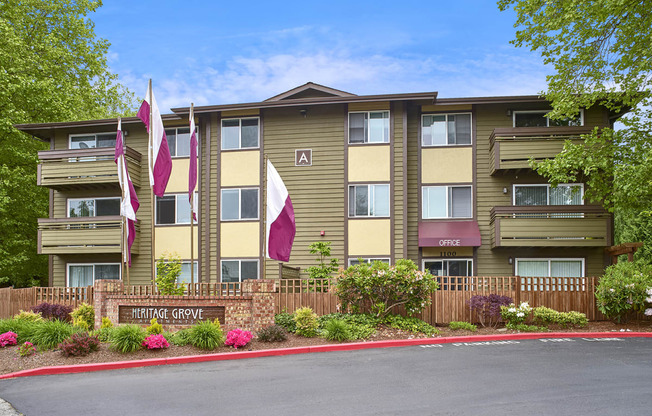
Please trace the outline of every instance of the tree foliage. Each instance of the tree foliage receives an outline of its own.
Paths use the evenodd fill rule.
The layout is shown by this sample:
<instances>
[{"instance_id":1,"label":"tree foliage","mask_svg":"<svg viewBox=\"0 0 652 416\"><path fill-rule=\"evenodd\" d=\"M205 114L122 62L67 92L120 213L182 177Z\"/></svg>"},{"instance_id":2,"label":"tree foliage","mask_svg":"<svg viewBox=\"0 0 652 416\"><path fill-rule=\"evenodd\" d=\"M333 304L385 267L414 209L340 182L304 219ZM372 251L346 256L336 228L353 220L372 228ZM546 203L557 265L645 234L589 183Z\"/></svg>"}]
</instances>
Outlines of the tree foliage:
<instances>
[{"instance_id":1,"label":"tree foliage","mask_svg":"<svg viewBox=\"0 0 652 416\"><path fill-rule=\"evenodd\" d=\"M652 201L652 113L651 108L652 54L652 0L498 0L501 11L513 7L517 14L515 46L525 46L540 53L545 63L555 69L547 78L548 88L543 94L552 104L551 118L561 118L577 115L580 109L600 105L607 107L614 118L630 110L622 119L623 128L595 128L591 134L584 136L585 144L566 143L564 151L555 158L537 165L537 171L554 184L585 181L588 185L586 195L588 199L602 204L611 211L627 211L627 215L637 217L639 211L649 211Z\"/></svg>"},{"instance_id":2,"label":"tree foliage","mask_svg":"<svg viewBox=\"0 0 652 416\"><path fill-rule=\"evenodd\" d=\"M117 76L109 71L106 58L109 42L96 38L93 22L86 16L101 6L101 1L77 0L2 0L0 4L0 233L2 240L0 247L0 285L13 285L18 287L47 283L47 257L37 255L36 243L37 217L48 217L48 191L36 186L37 151L47 149L46 145L13 128L14 124L67 121L110 117L127 114L135 107L133 95L117 82Z\"/></svg>"}]
</instances>

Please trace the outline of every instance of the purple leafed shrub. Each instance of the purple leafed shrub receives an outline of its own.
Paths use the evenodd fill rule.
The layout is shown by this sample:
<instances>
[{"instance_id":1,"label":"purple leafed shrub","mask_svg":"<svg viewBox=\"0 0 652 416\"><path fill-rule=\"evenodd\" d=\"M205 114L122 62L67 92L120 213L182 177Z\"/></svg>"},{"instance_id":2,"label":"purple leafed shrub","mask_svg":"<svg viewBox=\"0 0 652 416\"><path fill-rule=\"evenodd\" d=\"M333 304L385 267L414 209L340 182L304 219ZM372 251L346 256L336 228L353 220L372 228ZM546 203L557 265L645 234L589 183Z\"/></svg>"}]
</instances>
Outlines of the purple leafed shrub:
<instances>
[{"instance_id":1,"label":"purple leafed shrub","mask_svg":"<svg viewBox=\"0 0 652 416\"><path fill-rule=\"evenodd\" d=\"M497 326L501 316L501 306L508 306L513 303L513 299L507 296L503 296L495 294L491 294L487 296L477 295L472 297L466 302L472 312L477 312L478 317L480 324L484 327L488 326L493 327Z\"/></svg>"},{"instance_id":2,"label":"purple leafed shrub","mask_svg":"<svg viewBox=\"0 0 652 416\"><path fill-rule=\"evenodd\" d=\"M45 302L31 308L32 312L38 313L40 312L43 318L51 320L57 319L61 321L69 322L71 319L70 314L73 309L71 306L58 304L52 304Z\"/></svg>"}]
</instances>

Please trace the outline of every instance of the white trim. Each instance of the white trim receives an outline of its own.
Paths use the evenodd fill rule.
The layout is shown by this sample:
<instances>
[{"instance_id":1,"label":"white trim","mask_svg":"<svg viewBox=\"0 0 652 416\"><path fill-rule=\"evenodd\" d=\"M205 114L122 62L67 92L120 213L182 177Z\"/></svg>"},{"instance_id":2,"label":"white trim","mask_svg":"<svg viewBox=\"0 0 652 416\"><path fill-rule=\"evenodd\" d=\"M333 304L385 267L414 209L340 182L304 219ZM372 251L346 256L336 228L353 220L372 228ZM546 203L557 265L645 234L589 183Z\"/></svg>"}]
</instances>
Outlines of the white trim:
<instances>
[{"instance_id":1,"label":"white trim","mask_svg":"<svg viewBox=\"0 0 652 416\"><path fill-rule=\"evenodd\" d=\"M259 259L245 259L247 258L241 259L236 258L234 259L220 259L220 274L219 278L221 283L237 283L235 282L224 282L222 274L222 263L226 261L231 261L229 262L238 261L238 279L239 277L238 283L242 283L242 262L256 262L257 267L256 268L257 273L255 279L246 279L249 280L260 280L260 263Z\"/></svg>"},{"instance_id":2,"label":"white trim","mask_svg":"<svg viewBox=\"0 0 652 416\"><path fill-rule=\"evenodd\" d=\"M473 185L422 185L421 193L422 205L421 219L457 219L462 218L464 219L473 218L474 212L474 204ZM471 208L470 216L466 217L454 217L450 216L449 207L449 188L471 188L470 210ZM425 188L447 188L445 193L446 197L445 205L446 209L446 217L429 217L425 216L426 202L425 204L424 192Z\"/></svg>"},{"instance_id":3,"label":"white trim","mask_svg":"<svg viewBox=\"0 0 652 416\"><path fill-rule=\"evenodd\" d=\"M547 187L547 193L546 197L547 201L547 206L551 205L550 204L550 189L552 185L548 183L549 184L512 184L512 206L523 206L521 205L516 205L515 199L516 195L515 188L518 187L533 187L538 186L543 187ZM580 186L581 198L581 204L579 205L584 205L584 183L561 183L556 186L558 187L563 186Z\"/></svg>"},{"instance_id":4,"label":"white trim","mask_svg":"<svg viewBox=\"0 0 652 416\"><path fill-rule=\"evenodd\" d=\"M80 197L66 198L66 218L81 218L79 217L70 217L70 201L78 201L87 200L85 201L91 200L95 201L100 200L113 199L117 199L120 206L121 199L120 195L115 197ZM86 217L80 217L83 218L93 218L98 216L96 215L92 216ZM120 215L120 209L118 205L118 213L114 215Z\"/></svg>"},{"instance_id":5,"label":"white trim","mask_svg":"<svg viewBox=\"0 0 652 416\"><path fill-rule=\"evenodd\" d=\"M122 280L122 268L120 263L108 262L101 263L66 263L66 287L71 287L69 282L70 276L70 266L93 266L93 281L91 285L94 284L95 278L95 266L110 265L114 266L118 266L119 274L119 279L113 279L116 280Z\"/></svg>"},{"instance_id":6,"label":"white trim","mask_svg":"<svg viewBox=\"0 0 652 416\"><path fill-rule=\"evenodd\" d=\"M166 133L166 139L167 137L167 130L175 130L175 150L174 155L170 155L172 159L185 159L183 158L190 159L190 154L186 155L178 156L178 141L176 138L178 135L178 129L189 129L189 143L190 141L190 126L185 127L183 126L176 126L174 127L163 128ZM195 127L195 132L197 136L198 143L200 139L199 134L200 136L199 127ZM197 157L199 160L199 150L197 153ZM169 139L168 141L168 148L169 146Z\"/></svg>"},{"instance_id":7,"label":"white trim","mask_svg":"<svg viewBox=\"0 0 652 416\"><path fill-rule=\"evenodd\" d=\"M422 113L420 120L420 128L421 134L419 139L421 143L421 148L442 147L473 146L473 116L472 112L463 112L457 113L451 112L453 113ZM447 144L449 143L441 144L435 144L425 145L423 142L423 121L424 117L429 116L445 116L446 118L445 124L446 132L446 141L448 141L448 115L470 115L470 134L471 142L467 144ZM457 140L457 134L456 137Z\"/></svg>"},{"instance_id":8,"label":"white trim","mask_svg":"<svg viewBox=\"0 0 652 416\"><path fill-rule=\"evenodd\" d=\"M516 114L543 114L546 119L546 127L550 127L550 118L544 115L552 111L552 109L549 110L516 110L512 111L512 127L516 128ZM579 127L584 126L584 109L580 109L580 126L569 126L572 127Z\"/></svg>"},{"instance_id":9,"label":"white trim","mask_svg":"<svg viewBox=\"0 0 652 416\"><path fill-rule=\"evenodd\" d=\"M391 200L391 187L389 183L385 183L367 184L362 183L358 184L349 184L347 192L348 206L348 218L390 218L392 213ZM371 206L371 202L372 198L370 197L371 193L370 190L372 186L388 186L388 198L387 205L389 209L388 215L370 215ZM355 215L355 206L354 207L354 214L351 216L351 210L350 189L353 187L357 187L360 186L366 186L368 190L368 203L367 215ZM355 204L355 201L352 202Z\"/></svg>"},{"instance_id":10,"label":"white trim","mask_svg":"<svg viewBox=\"0 0 652 416\"><path fill-rule=\"evenodd\" d=\"M470 274L465 276L452 276L455 277L474 277L474 263L472 257L432 257L422 258L421 271L425 272L426 271L425 267L425 263L428 262L443 261L441 262L448 261L467 261L467 267ZM470 262L470 268L468 268L468 262ZM437 277L439 276L434 276Z\"/></svg>"},{"instance_id":11,"label":"white trim","mask_svg":"<svg viewBox=\"0 0 652 416\"><path fill-rule=\"evenodd\" d=\"M574 277L585 277L585 258L558 258L544 257L542 258L515 258L515 276L522 277L563 277L561 276L551 276L551 261L577 261L581 262L581 276L571 276ZM518 265L519 261L548 261L548 276L519 276L518 269Z\"/></svg>"},{"instance_id":12,"label":"white trim","mask_svg":"<svg viewBox=\"0 0 652 416\"><path fill-rule=\"evenodd\" d=\"M352 261L356 261L360 259L364 261L369 264L373 263L375 261L380 261L385 262L390 265L390 258L388 257L368 257L354 256L350 256L347 262L349 267L352 266Z\"/></svg>"},{"instance_id":13,"label":"white trim","mask_svg":"<svg viewBox=\"0 0 652 416\"><path fill-rule=\"evenodd\" d=\"M254 149L260 149L260 116L254 116L250 117L242 117L224 118L220 120L220 150L223 151L249 150ZM251 120L256 118L257 122L257 146L253 147L242 147L242 120ZM224 127L223 125L224 121L230 121L233 120L238 120L239 123L238 128L238 148L224 148L224 136L223 131Z\"/></svg>"},{"instance_id":14,"label":"white trim","mask_svg":"<svg viewBox=\"0 0 652 416\"><path fill-rule=\"evenodd\" d=\"M220 188L220 221L228 222L235 221L255 221L260 219L260 208L261 204L260 197L260 187L247 187L239 188ZM236 219L223 219L223 201L224 199L222 193L224 191L228 191L231 190L237 190L238 192L239 207L238 218ZM256 218L242 218L242 207L241 190L250 190L254 189L257 191L257 213Z\"/></svg>"},{"instance_id":15,"label":"white trim","mask_svg":"<svg viewBox=\"0 0 652 416\"><path fill-rule=\"evenodd\" d=\"M391 112L388 110L371 110L369 111L352 111L348 113L348 144L353 145L376 144L386 144L390 143L390 139L391 133L390 131L391 125L390 126ZM386 120L387 124L387 134L385 137L385 129L383 125L383 141L370 141L369 134L369 120L371 120L371 113L382 113L388 116L381 119ZM364 138L362 143L358 142L351 142L351 122L350 118L352 114L367 114L367 118L365 119L364 132Z\"/></svg>"}]
</instances>

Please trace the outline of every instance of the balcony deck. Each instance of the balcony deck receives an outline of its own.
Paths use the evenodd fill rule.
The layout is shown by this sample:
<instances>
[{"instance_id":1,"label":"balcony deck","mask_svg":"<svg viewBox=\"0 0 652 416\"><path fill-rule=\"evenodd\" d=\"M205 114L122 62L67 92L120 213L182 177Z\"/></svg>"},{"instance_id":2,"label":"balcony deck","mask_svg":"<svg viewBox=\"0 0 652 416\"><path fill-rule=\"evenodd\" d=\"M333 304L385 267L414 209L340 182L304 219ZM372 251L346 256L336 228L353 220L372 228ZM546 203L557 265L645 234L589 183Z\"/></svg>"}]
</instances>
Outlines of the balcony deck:
<instances>
[{"instance_id":1,"label":"balcony deck","mask_svg":"<svg viewBox=\"0 0 652 416\"><path fill-rule=\"evenodd\" d=\"M106 187L119 187L117 169L114 159L114 148L90 148L92 149L56 150L42 151L38 153L41 164L38 165L37 184L43 186L59 190L86 189L94 189ZM135 187L140 187L141 181L141 163L142 157L140 153L126 146L125 152L129 174Z\"/></svg>"},{"instance_id":2,"label":"balcony deck","mask_svg":"<svg viewBox=\"0 0 652 416\"><path fill-rule=\"evenodd\" d=\"M600 206L582 205L552 205L548 206L497 206L492 209L490 216L492 248L501 247L606 247L612 245L612 222L611 215Z\"/></svg>"}]
</instances>

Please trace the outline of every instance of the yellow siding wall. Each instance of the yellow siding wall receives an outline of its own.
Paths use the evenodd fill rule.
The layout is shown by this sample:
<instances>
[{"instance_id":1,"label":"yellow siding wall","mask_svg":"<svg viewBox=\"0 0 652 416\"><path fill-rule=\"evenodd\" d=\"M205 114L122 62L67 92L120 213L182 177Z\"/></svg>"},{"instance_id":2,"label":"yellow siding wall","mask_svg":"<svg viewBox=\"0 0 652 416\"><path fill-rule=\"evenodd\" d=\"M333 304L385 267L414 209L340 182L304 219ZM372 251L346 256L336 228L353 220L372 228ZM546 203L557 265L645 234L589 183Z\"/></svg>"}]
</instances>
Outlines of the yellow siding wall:
<instances>
[{"instance_id":1,"label":"yellow siding wall","mask_svg":"<svg viewBox=\"0 0 652 416\"><path fill-rule=\"evenodd\" d=\"M353 219L348 221L348 244L349 256L389 256L391 251L390 245L391 237L390 219Z\"/></svg>"},{"instance_id":2,"label":"yellow siding wall","mask_svg":"<svg viewBox=\"0 0 652 416\"><path fill-rule=\"evenodd\" d=\"M171 193L188 192L189 158L172 159L172 171L166 189L166 194ZM148 176L145 185L149 184Z\"/></svg>"},{"instance_id":3,"label":"yellow siding wall","mask_svg":"<svg viewBox=\"0 0 652 416\"><path fill-rule=\"evenodd\" d=\"M260 183L260 151L254 150L252 151L230 151L221 153L221 184L223 187L234 186L258 186Z\"/></svg>"},{"instance_id":4,"label":"yellow siding wall","mask_svg":"<svg viewBox=\"0 0 652 416\"><path fill-rule=\"evenodd\" d=\"M376 181L390 181L390 146L383 146L373 145L371 146L355 146L349 147L348 152L349 159L348 166L348 180L351 182Z\"/></svg>"},{"instance_id":5,"label":"yellow siding wall","mask_svg":"<svg viewBox=\"0 0 652 416\"><path fill-rule=\"evenodd\" d=\"M258 257L260 254L260 222L221 222L220 227L221 235L220 254L222 258Z\"/></svg>"},{"instance_id":6,"label":"yellow siding wall","mask_svg":"<svg viewBox=\"0 0 652 416\"><path fill-rule=\"evenodd\" d=\"M174 254L175 253L182 259L191 259L190 246L190 226L173 226L165 227L157 226L155 236L155 255L157 259L164 253ZM194 258L197 259L198 255L198 227L195 225L194 234Z\"/></svg>"},{"instance_id":7,"label":"yellow siding wall","mask_svg":"<svg viewBox=\"0 0 652 416\"><path fill-rule=\"evenodd\" d=\"M473 178L473 159L472 148L468 147L458 148L452 148L443 147L439 148L422 148L422 183L465 183L472 182Z\"/></svg>"}]
</instances>

